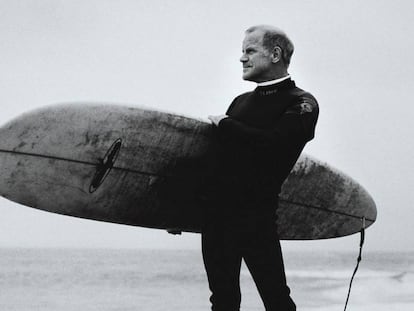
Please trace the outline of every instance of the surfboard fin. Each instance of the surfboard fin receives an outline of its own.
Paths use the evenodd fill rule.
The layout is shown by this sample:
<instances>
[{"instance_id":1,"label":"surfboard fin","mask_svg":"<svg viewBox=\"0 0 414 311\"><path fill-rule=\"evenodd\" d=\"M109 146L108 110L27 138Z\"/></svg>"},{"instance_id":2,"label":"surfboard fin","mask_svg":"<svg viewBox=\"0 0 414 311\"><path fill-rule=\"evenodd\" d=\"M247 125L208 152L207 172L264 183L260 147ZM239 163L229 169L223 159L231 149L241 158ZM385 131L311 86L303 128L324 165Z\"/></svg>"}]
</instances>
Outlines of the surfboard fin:
<instances>
[{"instance_id":1,"label":"surfboard fin","mask_svg":"<svg viewBox=\"0 0 414 311\"><path fill-rule=\"evenodd\" d=\"M96 172L92 180L89 188L89 192L92 193L98 189L98 188L103 182L111 170L118 156L122 143L122 139L118 138L111 146L105 155L103 159L99 159L99 162L97 166Z\"/></svg>"}]
</instances>

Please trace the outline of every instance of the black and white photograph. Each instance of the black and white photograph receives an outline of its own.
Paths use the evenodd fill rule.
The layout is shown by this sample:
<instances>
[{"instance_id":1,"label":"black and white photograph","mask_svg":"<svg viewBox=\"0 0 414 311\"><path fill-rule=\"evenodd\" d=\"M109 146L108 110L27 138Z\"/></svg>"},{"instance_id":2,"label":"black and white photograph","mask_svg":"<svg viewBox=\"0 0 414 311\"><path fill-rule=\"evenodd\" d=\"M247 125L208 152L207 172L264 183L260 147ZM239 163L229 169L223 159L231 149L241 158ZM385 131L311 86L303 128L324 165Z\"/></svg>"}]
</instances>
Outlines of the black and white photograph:
<instances>
[{"instance_id":1,"label":"black and white photograph","mask_svg":"<svg viewBox=\"0 0 414 311\"><path fill-rule=\"evenodd\" d=\"M158 311L171 310L194 311L409 311L414 310L414 183L413 107L410 91L414 84L414 18L414 4L406 0L217 1L161 0L0 0L0 311Z\"/></svg>"}]
</instances>

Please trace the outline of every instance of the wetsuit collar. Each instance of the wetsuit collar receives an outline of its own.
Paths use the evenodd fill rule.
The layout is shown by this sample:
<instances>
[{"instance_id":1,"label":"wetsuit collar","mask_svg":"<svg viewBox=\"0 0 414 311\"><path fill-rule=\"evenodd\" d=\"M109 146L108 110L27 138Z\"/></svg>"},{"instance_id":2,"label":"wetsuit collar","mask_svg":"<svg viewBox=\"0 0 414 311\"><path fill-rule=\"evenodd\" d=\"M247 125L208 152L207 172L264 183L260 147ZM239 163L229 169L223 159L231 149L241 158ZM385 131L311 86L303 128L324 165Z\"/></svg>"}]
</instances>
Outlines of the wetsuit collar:
<instances>
[{"instance_id":1,"label":"wetsuit collar","mask_svg":"<svg viewBox=\"0 0 414 311\"><path fill-rule=\"evenodd\" d=\"M257 83L257 85L258 87L267 86L273 85L281 82L290 78L290 77L289 73L287 76L277 79L263 82Z\"/></svg>"}]
</instances>

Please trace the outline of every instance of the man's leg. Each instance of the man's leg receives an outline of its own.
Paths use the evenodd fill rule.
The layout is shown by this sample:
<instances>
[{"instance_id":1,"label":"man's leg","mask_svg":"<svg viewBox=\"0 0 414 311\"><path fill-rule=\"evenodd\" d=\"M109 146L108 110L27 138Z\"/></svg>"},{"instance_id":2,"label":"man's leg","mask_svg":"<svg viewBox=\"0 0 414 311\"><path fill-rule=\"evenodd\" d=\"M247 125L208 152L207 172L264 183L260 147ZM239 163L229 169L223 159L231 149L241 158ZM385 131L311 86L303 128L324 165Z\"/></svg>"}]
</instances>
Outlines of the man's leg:
<instances>
[{"instance_id":1,"label":"man's leg","mask_svg":"<svg viewBox=\"0 0 414 311\"><path fill-rule=\"evenodd\" d=\"M202 238L202 250L205 268L206 270L210 289L212 293L210 300L212 304L212 311L239 311L241 299L239 279L240 275L241 259L241 255L237 248L237 244L235 240L237 237L234 231L232 232L222 224L220 225L214 224L203 229Z\"/></svg>"},{"instance_id":2,"label":"man's leg","mask_svg":"<svg viewBox=\"0 0 414 311\"><path fill-rule=\"evenodd\" d=\"M286 279L282 254L279 239L277 233L277 228L274 222L268 221L258 222L256 229L249 232L245 238L245 242L243 250L243 257L250 272L256 284L257 288L265 306L266 311L292 311L296 310L296 306L290 296L290 290L286 283Z\"/></svg>"}]
</instances>

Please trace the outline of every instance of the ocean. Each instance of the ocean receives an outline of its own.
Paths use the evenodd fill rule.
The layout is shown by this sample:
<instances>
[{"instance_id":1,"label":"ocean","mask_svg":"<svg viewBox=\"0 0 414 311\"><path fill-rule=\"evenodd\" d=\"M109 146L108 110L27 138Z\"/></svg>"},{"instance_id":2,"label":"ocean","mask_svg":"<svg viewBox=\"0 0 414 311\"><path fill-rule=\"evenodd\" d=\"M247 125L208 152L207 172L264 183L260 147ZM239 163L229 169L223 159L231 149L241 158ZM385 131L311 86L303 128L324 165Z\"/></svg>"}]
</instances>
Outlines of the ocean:
<instances>
[{"instance_id":1,"label":"ocean","mask_svg":"<svg viewBox=\"0 0 414 311\"><path fill-rule=\"evenodd\" d=\"M99 311L162 311L170 310L191 311L209 310L209 292L200 252L196 250L60 249L21 249L7 248L0 250L0 311L11 311ZM296 252L285 252L285 260L288 282L299 311L328 311L343 310L351 276L356 263L357 253L328 252L324 253ZM381 310L410 311L414 310L414 252L404 253L371 252L364 254L359 270L355 278L347 310L354 311ZM241 310L264 310L254 284L244 265L241 274L242 300Z\"/></svg>"}]
</instances>

